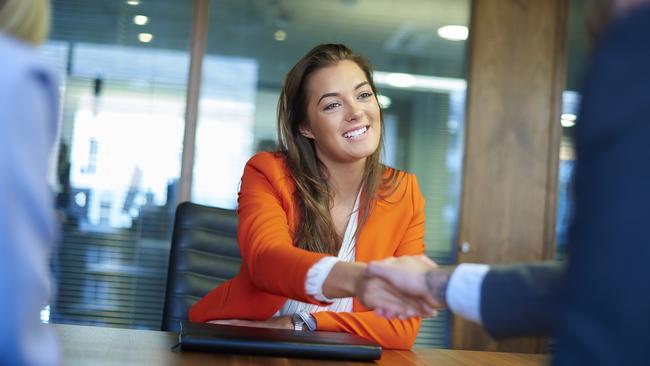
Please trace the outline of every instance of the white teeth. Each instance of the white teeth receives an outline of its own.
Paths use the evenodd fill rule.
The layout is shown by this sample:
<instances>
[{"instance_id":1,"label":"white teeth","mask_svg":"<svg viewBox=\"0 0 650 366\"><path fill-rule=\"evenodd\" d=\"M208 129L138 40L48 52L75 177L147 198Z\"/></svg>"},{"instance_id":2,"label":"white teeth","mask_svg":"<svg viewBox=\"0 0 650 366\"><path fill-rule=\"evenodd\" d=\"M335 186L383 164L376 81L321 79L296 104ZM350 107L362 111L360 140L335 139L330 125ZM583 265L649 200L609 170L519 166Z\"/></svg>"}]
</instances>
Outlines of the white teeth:
<instances>
[{"instance_id":1,"label":"white teeth","mask_svg":"<svg viewBox=\"0 0 650 366\"><path fill-rule=\"evenodd\" d=\"M366 132L368 128L366 127L362 127L362 128L352 131L348 132L343 135L346 138L350 138L358 136Z\"/></svg>"}]
</instances>

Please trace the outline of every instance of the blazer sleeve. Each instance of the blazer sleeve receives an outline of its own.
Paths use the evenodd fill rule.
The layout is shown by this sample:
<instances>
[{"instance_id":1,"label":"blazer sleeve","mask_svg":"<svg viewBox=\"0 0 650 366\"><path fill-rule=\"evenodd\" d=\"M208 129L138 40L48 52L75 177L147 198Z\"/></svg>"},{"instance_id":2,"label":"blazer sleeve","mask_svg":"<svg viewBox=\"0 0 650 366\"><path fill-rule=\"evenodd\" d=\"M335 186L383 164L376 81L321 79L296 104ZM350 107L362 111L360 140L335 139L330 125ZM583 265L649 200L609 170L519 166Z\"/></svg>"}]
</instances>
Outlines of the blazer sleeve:
<instances>
[{"instance_id":1,"label":"blazer sleeve","mask_svg":"<svg viewBox=\"0 0 650 366\"><path fill-rule=\"evenodd\" d=\"M368 311L355 299L355 309L362 310L358 312L320 312L312 314L316 319L318 330L331 331L342 331L355 334L379 343L383 348L392 349L410 349L414 343L422 320L418 317L414 317L407 320L394 319L390 320L378 316L372 311ZM395 256L424 254L424 240L424 214L425 201L419 189L415 176L409 175L407 182L411 194L409 198L404 197L411 200L413 209L407 229L400 243L393 254Z\"/></svg>"},{"instance_id":2,"label":"blazer sleeve","mask_svg":"<svg viewBox=\"0 0 650 366\"><path fill-rule=\"evenodd\" d=\"M487 272L481 287L481 316L483 325L490 335L497 338L533 335L549 335L552 331L554 320L557 316L557 311L563 276L565 269L564 264L559 262L544 262L536 264L501 266L494 266Z\"/></svg>"},{"instance_id":3,"label":"blazer sleeve","mask_svg":"<svg viewBox=\"0 0 650 366\"><path fill-rule=\"evenodd\" d=\"M287 212L290 208L288 202L293 198L282 179L292 179L277 168L277 162L273 161L270 154L262 154L251 159L245 168L240 189L238 214L239 218L238 237L242 259L242 264L248 272L253 283L257 288L263 291L309 303L322 304L306 294L305 284L307 272L312 265L326 255L303 250L293 246Z\"/></svg>"},{"instance_id":4,"label":"blazer sleeve","mask_svg":"<svg viewBox=\"0 0 650 366\"><path fill-rule=\"evenodd\" d=\"M382 317L378 317L373 311L349 312L334 312L328 311L311 314L316 318L318 330L324 331L345 332L355 334L380 344L383 348L407 350L411 348L415 341L421 322L420 318L414 317L407 320L394 319L390 320Z\"/></svg>"}]
</instances>

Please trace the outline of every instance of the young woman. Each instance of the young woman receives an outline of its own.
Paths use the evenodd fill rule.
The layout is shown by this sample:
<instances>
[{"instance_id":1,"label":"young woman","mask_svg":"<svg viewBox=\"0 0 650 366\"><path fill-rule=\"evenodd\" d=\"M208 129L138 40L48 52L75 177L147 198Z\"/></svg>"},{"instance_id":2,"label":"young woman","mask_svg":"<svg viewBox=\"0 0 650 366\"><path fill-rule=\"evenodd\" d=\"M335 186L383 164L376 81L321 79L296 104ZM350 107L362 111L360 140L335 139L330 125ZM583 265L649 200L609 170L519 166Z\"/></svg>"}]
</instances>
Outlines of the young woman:
<instances>
[{"instance_id":1,"label":"young woman","mask_svg":"<svg viewBox=\"0 0 650 366\"><path fill-rule=\"evenodd\" d=\"M284 328L349 332L375 341L386 348L407 349L412 346L420 325L419 317L403 320L378 317L354 299L355 288L363 279L367 262L392 256L422 254L424 250L424 200L413 175L395 170L380 163L383 123L370 64L343 45L325 44L313 48L287 73L279 101L278 124L280 151L275 153L258 153L247 164L242 178L238 210L239 219L238 238L243 262L239 275L213 290L190 309L190 321ZM375 294L386 302L402 306L404 298L375 282Z\"/></svg>"}]
</instances>

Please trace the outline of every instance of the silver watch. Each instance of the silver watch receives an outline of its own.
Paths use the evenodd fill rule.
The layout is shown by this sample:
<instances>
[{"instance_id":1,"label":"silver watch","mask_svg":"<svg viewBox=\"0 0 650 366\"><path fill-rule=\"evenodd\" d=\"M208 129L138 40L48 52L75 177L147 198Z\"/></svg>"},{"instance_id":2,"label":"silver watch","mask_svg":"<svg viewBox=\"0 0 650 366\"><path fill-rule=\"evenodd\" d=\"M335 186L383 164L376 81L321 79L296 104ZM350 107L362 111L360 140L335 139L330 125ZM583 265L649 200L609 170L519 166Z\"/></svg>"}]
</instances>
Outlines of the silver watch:
<instances>
[{"instance_id":1,"label":"silver watch","mask_svg":"<svg viewBox=\"0 0 650 366\"><path fill-rule=\"evenodd\" d=\"M307 326L306 323L300 315L299 313L296 313L292 315L292 322L294 331L302 331L307 330Z\"/></svg>"}]
</instances>

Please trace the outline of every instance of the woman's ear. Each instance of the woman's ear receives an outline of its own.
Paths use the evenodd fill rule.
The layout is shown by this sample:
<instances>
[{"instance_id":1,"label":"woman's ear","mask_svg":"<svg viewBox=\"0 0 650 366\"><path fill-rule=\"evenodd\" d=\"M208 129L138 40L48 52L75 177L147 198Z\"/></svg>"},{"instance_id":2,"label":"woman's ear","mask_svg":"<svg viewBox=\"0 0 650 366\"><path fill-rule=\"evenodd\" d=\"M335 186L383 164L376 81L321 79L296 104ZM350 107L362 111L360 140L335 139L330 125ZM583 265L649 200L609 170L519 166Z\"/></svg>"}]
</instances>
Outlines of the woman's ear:
<instances>
[{"instance_id":1,"label":"woman's ear","mask_svg":"<svg viewBox=\"0 0 650 366\"><path fill-rule=\"evenodd\" d=\"M314 139L314 136L311 130L311 129L307 123L304 122L299 125L299 133L303 136L310 139Z\"/></svg>"}]
</instances>

